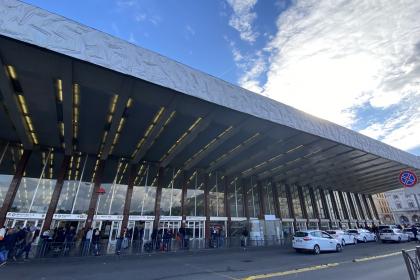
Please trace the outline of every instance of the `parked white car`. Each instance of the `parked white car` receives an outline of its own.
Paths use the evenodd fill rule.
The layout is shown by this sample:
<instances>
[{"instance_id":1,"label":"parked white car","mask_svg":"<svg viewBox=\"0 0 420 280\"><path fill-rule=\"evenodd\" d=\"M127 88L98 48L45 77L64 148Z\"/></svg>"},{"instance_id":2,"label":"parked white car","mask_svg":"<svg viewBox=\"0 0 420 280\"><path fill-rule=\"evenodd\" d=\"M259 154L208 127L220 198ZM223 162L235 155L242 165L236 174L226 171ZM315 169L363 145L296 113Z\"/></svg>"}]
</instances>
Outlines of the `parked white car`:
<instances>
[{"instance_id":1,"label":"parked white car","mask_svg":"<svg viewBox=\"0 0 420 280\"><path fill-rule=\"evenodd\" d=\"M400 242L405 241L409 241L409 235L403 232L402 230L398 229L383 229L380 233L380 240L384 243L389 241Z\"/></svg>"},{"instance_id":2,"label":"parked white car","mask_svg":"<svg viewBox=\"0 0 420 280\"><path fill-rule=\"evenodd\" d=\"M403 229L402 232L408 235L410 241L411 240L415 240L413 230L410 228L406 228L408 229ZM417 238L418 240L418 237Z\"/></svg>"},{"instance_id":3,"label":"parked white car","mask_svg":"<svg viewBox=\"0 0 420 280\"><path fill-rule=\"evenodd\" d=\"M327 230L326 232L332 236L341 243L342 246L344 246L348 244L357 244L357 238L353 235L345 231L341 230Z\"/></svg>"},{"instance_id":4,"label":"parked white car","mask_svg":"<svg viewBox=\"0 0 420 280\"><path fill-rule=\"evenodd\" d=\"M399 228L395 225L379 225L378 228L379 232L383 230L384 229L394 229L395 227L395 229Z\"/></svg>"},{"instance_id":5,"label":"parked white car","mask_svg":"<svg viewBox=\"0 0 420 280\"><path fill-rule=\"evenodd\" d=\"M365 242L365 243L369 241L377 241L377 236L373 233L365 229L349 229L347 232L352 235L360 242Z\"/></svg>"},{"instance_id":6,"label":"parked white car","mask_svg":"<svg viewBox=\"0 0 420 280\"><path fill-rule=\"evenodd\" d=\"M331 251L342 252L342 246L340 242L326 232L318 230L306 230L304 231L300 231L296 232L293 238L292 243L293 248L298 252L303 251L311 251L315 254L319 254L322 251Z\"/></svg>"}]
</instances>

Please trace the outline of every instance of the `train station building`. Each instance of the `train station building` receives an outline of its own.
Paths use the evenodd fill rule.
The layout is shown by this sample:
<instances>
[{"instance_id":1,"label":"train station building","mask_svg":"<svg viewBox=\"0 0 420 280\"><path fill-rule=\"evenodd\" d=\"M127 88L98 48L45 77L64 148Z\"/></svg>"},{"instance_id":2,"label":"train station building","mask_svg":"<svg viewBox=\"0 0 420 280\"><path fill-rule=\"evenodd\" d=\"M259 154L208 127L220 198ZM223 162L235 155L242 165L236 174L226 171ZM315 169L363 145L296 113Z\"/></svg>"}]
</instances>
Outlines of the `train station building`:
<instances>
[{"instance_id":1,"label":"train station building","mask_svg":"<svg viewBox=\"0 0 420 280\"><path fill-rule=\"evenodd\" d=\"M299 229L353 228L380 223L371 194L399 188L398 173L405 168L419 173L420 161L417 157L338 125L312 116L296 109L228 83L158 54L60 16L18 1L7 0L0 3L0 225L17 226L33 225L42 229L71 225L80 230L89 227L98 227L111 244L124 228L142 228L146 240L154 229L178 229L182 227L191 229L191 239L206 240L212 227L218 227L226 237L238 235L245 226L253 239L280 238Z\"/></svg>"}]
</instances>

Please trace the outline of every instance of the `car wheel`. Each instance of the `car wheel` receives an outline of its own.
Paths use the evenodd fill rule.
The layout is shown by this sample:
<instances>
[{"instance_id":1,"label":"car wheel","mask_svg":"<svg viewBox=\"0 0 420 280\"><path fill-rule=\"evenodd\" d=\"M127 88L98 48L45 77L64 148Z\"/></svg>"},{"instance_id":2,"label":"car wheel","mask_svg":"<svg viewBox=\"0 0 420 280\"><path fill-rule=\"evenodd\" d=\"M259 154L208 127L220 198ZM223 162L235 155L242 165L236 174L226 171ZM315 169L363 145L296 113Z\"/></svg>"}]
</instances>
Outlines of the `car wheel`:
<instances>
[{"instance_id":1,"label":"car wheel","mask_svg":"<svg viewBox=\"0 0 420 280\"><path fill-rule=\"evenodd\" d=\"M337 244L336 247L336 252L341 252L342 250L342 246L339 244Z\"/></svg>"},{"instance_id":2,"label":"car wheel","mask_svg":"<svg viewBox=\"0 0 420 280\"><path fill-rule=\"evenodd\" d=\"M367 243L367 238L365 236L363 239L364 244L365 243Z\"/></svg>"},{"instance_id":3,"label":"car wheel","mask_svg":"<svg viewBox=\"0 0 420 280\"><path fill-rule=\"evenodd\" d=\"M377 236L374 236L374 241L377 242L378 238L377 240Z\"/></svg>"},{"instance_id":4,"label":"car wheel","mask_svg":"<svg viewBox=\"0 0 420 280\"><path fill-rule=\"evenodd\" d=\"M398 243L401 243L401 237L398 238Z\"/></svg>"},{"instance_id":5,"label":"car wheel","mask_svg":"<svg viewBox=\"0 0 420 280\"><path fill-rule=\"evenodd\" d=\"M320 249L319 245L315 245L313 251L313 252L315 255L319 255L320 253Z\"/></svg>"},{"instance_id":6,"label":"car wheel","mask_svg":"<svg viewBox=\"0 0 420 280\"><path fill-rule=\"evenodd\" d=\"M302 252L302 250L301 249L297 249L296 247L295 251L298 253Z\"/></svg>"},{"instance_id":7,"label":"car wheel","mask_svg":"<svg viewBox=\"0 0 420 280\"><path fill-rule=\"evenodd\" d=\"M386 243L386 241L385 240L381 240L382 243Z\"/></svg>"},{"instance_id":8,"label":"car wheel","mask_svg":"<svg viewBox=\"0 0 420 280\"><path fill-rule=\"evenodd\" d=\"M358 239L354 238L354 245L356 245L358 241L356 240Z\"/></svg>"},{"instance_id":9,"label":"car wheel","mask_svg":"<svg viewBox=\"0 0 420 280\"><path fill-rule=\"evenodd\" d=\"M342 238L341 245L343 248L346 244L345 240L343 239Z\"/></svg>"}]
</instances>

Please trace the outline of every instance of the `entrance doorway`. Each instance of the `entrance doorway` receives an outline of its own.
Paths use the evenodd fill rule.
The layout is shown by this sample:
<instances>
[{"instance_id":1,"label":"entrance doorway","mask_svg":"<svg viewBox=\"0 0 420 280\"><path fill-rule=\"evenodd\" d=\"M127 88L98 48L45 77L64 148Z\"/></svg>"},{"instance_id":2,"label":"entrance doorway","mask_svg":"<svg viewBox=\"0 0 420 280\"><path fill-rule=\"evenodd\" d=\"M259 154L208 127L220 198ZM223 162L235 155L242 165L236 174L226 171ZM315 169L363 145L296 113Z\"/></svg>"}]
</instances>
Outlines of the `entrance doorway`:
<instances>
[{"instance_id":1,"label":"entrance doorway","mask_svg":"<svg viewBox=\"0 0 420 280\"><path fill-rule=\"evenodd\" d=\"M186 222L186 227L188 232L190 245L193 248L204 248L205 246L204 235L205 237L205 221L196 221L190 220Z\"/></svg>"}]
</instances>

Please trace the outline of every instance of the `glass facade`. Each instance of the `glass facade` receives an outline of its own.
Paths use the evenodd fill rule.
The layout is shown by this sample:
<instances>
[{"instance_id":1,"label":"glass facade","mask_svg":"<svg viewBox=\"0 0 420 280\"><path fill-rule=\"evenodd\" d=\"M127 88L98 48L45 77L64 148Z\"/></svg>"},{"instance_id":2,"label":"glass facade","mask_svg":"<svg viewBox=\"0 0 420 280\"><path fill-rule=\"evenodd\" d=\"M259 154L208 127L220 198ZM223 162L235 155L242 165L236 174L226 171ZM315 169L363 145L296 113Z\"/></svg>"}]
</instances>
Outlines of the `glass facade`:
<instances>
[{"instance_id":1,"label":"glass facade","mask_svg":"<svg viewBox=\"0 0 420 280\"><path fill-rule=\"evenodd\" d=\"M305 187L303 187L302 190L305 203L305 205L308 216L309 219L313 219L317 218L315 215L314 208L313 210L312 202L310 194L310 192L309 188Z\"/></svg>"},{"instance_id":2,"label":"glass facade","mask_svg":"<svg viewBox=\"0 0 420 280\"><path fill-rule=\"evenodd\" d=\"M162 194L161 198L160 209L160 214L163 216L180 216L181 214L182 187L184 179L182 173L180 169L166 169L164 173L162 182L163 182Z\"/></svg>"},{"instance_id":3,"label":"glass facade","mask_svg":"<svg viewBox=\"0 0 420 280\"><path fill-rule=\"evenodd\" d=\"M14 201L10 212L33 213L46 213L49 204L51 200L51 196L55 186L57 173L58 173L59 165L63 159L62 155L56 155L52 149L50 150L38 151L34 151L30 157L24 173L24 176L21 181Z\"/></svg>"},{"instance_id":4,"label":"glass facade","mask_svg":"<svg viewBox=\"0 0 420 280\"><path fill-rule=\"evenodd\" d=\"M273 193L272 184L270 181L266 181L262 183L262 194L264 197L264 205L265 213L263 214L275 215L275 210L273 197L274 197Z\"/></svg>"},{"instance_id":5,"label":"glass facade","mask_svg":"<svg viewBox=\"0 0 420 280\"><path fill-rule=\"evenodd\" d=\"M325 219L327 218L325 214L325 210L322 202L320 190L317 187L314 191L315 200L319 213L320 219Z\"/></svg>"},{"instance_id":6,"label":"glass facade","mask_svg":"<svg viewBox=\"0 0 420 280\"><path fill-rule=\"evenodd\" d=\"M0 207L2 206L9 187L14 175L16 171L17 164L23 152L24 151L20 148L13 146L8 143L0 143Z\"/></svg>"},{"instance_id":7,"label":"glass facade","mask_svg":"<svg viewBox=\"0 0 420 280\"><path fill-rule=\"evenodd\" d=\"M287 197L286 190L286 186L281 184L277 184L278 202L279 202L281 218L292 218L289 210Z\"/></svg>"},{"instance_id":8,"label":"glass facade","mask_svg":"<svg viewBox=\"0 0 420 280\"><path fill-rule=\"evenodd\" d=\"M134 183L133 192L131 200L130 209L130 215L145 216L150 216L154 215L154 210L156 194L157 186L157 180L152 180L157 177L158 171L157 167L151 164L144 164L140 166L140 167Z\"/></svg>"},{"instance_id":9,"label":"glass facade","mask_svg":"<svg viewBox=\"0 0 420 280\"><path fill-rule=\"evenodd\" d=\"M360 211L359 206L357 203L355 196L355 194L354 193L350 193L351 201L354 207L356 216L355 218L358 220L361 220L362 218Z\"/></svg>"},{"instance_id":10,"label":"glass facade","mask_svg":"<svg viewBox=\"0 0 420 280\"><path fill-rule=\"evenodd\" d=\"M338 218L336 215L333 207L332 198L329 191L328 190L324 190L325 197L327 205L327 211L329 212L330 218L334 220Z\"/></svg>"},{"instance_id":11,"label":"glass facade","mask_svg":"<svg viewBox=\"0 0 420 280\"><path fill-rule=\"evenodd\" d=\"M247 201L246 206L247 204L249 214L251 218L258 218L260 209L259 206L260 201L258 196L257 183L255 179L251 177L251 179L246 180L245 186L247 195Z\"/></svg>"},{"instance_id":12,"label":"glass facade","mask_svg":"<svg viewBox=\"0 0 420 280\"><path fill-rule=\"evenodd\" d=\"M220 177L218 173L216 172L212 172L214 173L209 174L209 206L210 216L219 217L223 217L227 215L225 215L224 194L224 184L223 179L225 178Z\"/></svg>"},{"instance_id":13,"label":"glass facade","mask_svg":"<svg viewBox=\"0 0 420 280\"><path fill-rule=\"evenodd\" d=\"M301 205L299 196L298 187L295 185L290 185L290 189L292 200L295 217L295 218L299 219L303 219L304 218L302 209L302 205Z\"/></svg>"},{"instance_id":14,"label":"glass facade","mask_svg":"<svg viewBox=\"0 0 420 280\"><path fill-rule=\"evenodd\" d=\"M244 210L243 195L243 191L242 186L240 183L241 181L237 178L233 179L228 185L228 200L230 211L231 217L245 217Z\"/></svg>"},{"instance_id":15,"label":"glass facade","mask_svg":"<svg viewBox=\"0 0 420 280\"><path fill-rule=\"evenodd\" d=\"M204 185L203 176L200 176L196 170L187 180L187 186L186 203L185 201L186 209L186 216L205 216L204 201Z\"/></svg>"}]
</instances>

